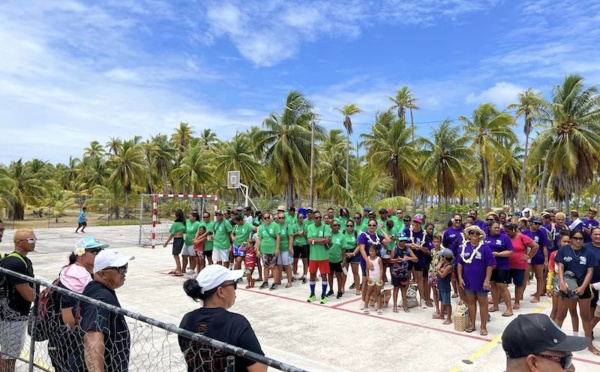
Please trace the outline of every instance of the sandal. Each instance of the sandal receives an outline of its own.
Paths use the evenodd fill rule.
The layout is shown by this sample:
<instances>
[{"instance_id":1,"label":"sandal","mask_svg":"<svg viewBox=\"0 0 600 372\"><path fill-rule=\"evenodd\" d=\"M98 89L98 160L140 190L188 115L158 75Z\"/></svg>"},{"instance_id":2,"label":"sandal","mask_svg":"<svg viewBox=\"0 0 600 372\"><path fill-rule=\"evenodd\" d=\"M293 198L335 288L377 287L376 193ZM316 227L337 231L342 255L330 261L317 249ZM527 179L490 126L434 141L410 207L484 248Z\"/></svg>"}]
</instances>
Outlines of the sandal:
<instances>
[{"instance_id":1,"label":"sandal","mask_svg":"<svg viewBox=\"0 0 600 372\"><path fill-rule=\"evenodd\" d=\"M511 313L506 313L506 312L501 315L504 317L510 317L514 315L511 311Z\"/></svg>"},{"instance_id":2,"label":"sandal","mask_svg":"<svg viewBox=\"0 0 600 372\"><path fill-rule=\"evenodd\" d=\"M411 310L407 307L403 307L404 312L409 313L410 311Z\"/></svg>"},{"instance_id":3,"label":"sandal","mask_svg":"<svg viewBox=\"0 0 600 372\"><path fill-rule=\"evenodd\" d=\"M475 331L475 328L474 327L471 327L464 330L466 331L464 332L471 333Z\"/></svg>"},{"instance_id":4,"label":"sandal","mask_svg":"<svg viewBox=\"0 0 600 372\"><path fill-rule=\"evenodd\" d=\"M376 311L378 315L383 315L383 313L382 309L377 309Z\"/></svg>"},{"instance_id":5,"label":"sandal","mask_svg":"<svg viewBox=\"0 0 600 372\"><path fill-rule=\"evenodd\" d=\"M487 329L481 329L480 331L480 335L483 336L487 336L488 334L488 333Z\"/></svg>"},{"instance_id":6,"label":"sandal","mask_svg":"<svg viewBox=\"0 0 600 372\"><path fill-rule=\"evenodd\" d=\"M492 307L488 309L488 312L495 312L499 310L500 309L496 307Z\"/></svg>"},{"instance_id":7,"label":"sandal","mask_svg":"<svg viewBox=\"0 0 600 372\"><path fill-rule=\"evenodd\" d=\"M398 313L399 311L397 306L395 307L393 307L393 311L394 313Z\"/></svg>"},{"instance_id":8,"label":"sandal","mask_svg":"<svg viewBox=\"0 0 600 372\"><path fill-rule=\"evenodd\" d=\"M286 284L285 288L291 288L292 287L292 283L287 283L289 284Z\"/></svg>"},{"instance_id":9,"label":"sandal","mask_svg":"<svg viewBox=\"0 0 600 372\"><path fill-rule=\"evenodd\" d=\"M182 277L183 275L184 274L177 272L175 272L171 275L177 277Z\"/></svg>"}]
</instances>

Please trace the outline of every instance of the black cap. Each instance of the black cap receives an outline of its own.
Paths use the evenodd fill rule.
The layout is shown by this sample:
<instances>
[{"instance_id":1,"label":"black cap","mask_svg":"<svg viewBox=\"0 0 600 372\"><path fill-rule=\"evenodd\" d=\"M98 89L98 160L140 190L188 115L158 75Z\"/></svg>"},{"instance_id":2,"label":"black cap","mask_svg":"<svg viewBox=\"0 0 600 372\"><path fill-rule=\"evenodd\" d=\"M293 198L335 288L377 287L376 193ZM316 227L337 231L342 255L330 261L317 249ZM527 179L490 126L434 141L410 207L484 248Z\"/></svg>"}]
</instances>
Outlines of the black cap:
<instances>
[{"instance_id":1,"label":"black cap","mask_svg":"<svg viewBox=\"0 0 600 372\"><path fill-rule=\"evenodd\" d=\"M410 215L405 215L403 219L403 221L411 221L412 219Z\"/></svg>"},{"instance_id":2,"label":"black cap","mask_svg":"<svg viewBox=\"0 0 600 372\"><path fill-rule=\"evenodd\" d=\"M507 357L513 359L525 357L531 354L538 354L545 350L571 352L585 349L589 345L589 340L584 337L567 336L546 314L524 314L520 315L510 323L505 329L502 336L502 346L506 353Z\"/></svg>"},{"instance_id":3,"label":"black cap","mask_svg":"<svg viewBox=\"0 0 600 372\"><path fill-rule=\"evenodd\" d=\"M288 211L296 211L295 207L291 206L292 207L289 207Z\"/></svg>"},{"instance_id":4,"label":"black cap","mask_svg":"<svg viewBox=\"0 0 600 372\"><path fill-rule=\"evenodd\" d=\"M313 208L311 207L307 207L306 210L306 212L312 213L313 212Z\"/></svg>"},{"instance_id":5,"label":"black cap","mask_svg":"<svg viewBox=\"0 0 600 372\"><path fill-rule=\"evenodd\" d=\"M542 222L541 218L537 216L534 216L531 220L532 223L536 223L541 224Z\"/></svg>"},{"instance_id":6,"label":"black cap","mask_svg":"<svg viewBox=\"0 0 600 372\"><path fill-rule=\"evenodd\" d=\"M387 210L383 208L379 210L379 214L386 214L387 212Z\"/></svg>"}]
</instances>

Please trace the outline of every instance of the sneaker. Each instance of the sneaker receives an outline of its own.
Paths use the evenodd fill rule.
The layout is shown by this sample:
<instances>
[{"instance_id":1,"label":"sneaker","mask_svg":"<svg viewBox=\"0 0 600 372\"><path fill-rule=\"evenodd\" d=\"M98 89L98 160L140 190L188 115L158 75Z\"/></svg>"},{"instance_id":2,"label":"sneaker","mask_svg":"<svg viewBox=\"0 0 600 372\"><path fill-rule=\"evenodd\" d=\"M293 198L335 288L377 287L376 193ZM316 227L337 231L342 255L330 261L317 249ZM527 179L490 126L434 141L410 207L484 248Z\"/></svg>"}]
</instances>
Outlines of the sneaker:
<instances>
[{"instance_id":1,"label":"sneaker","mask_svg":"<svg viewBox=\"0 0 600 372\"><path fill-rule=\"evenodd\" d=\"M297 277L292 277L291 281L294 282L296 282L298 279L295 278Z\"/></svg>"},{"instance_id":2,"label":"sneaker","mask_svg":"<svg viewBox=\"0 0 600 372\"><path fill-rule=\"evenodd\" d=\"M366 308L365 302L363 301L361 301L360 304L359 309L362 310Z\"/></svg>"},{"instance_id":3,"label":"sneaker","mask_svg":"<svg viewBox=\"0 0 600 372\"><path fill-rule=\"evenodd\" d=\"M332 296L333 294L334 296L334 292L333 290L329 290L326 294L325 296L328 297Z\"/></svg>"},{"instance_id":4,"label":"sneaker","mask_svg":"<svg viewBox=\"0 0 600 372\"><path fill-rule=\"evenodd\" d=\"M264 281L266 282L263 282L259 288L260 289L264 289L268 287L269 286L268 282Z\"/></svg>"},{"instance_id":5,"label":"sneaker","mask_svg":"<svg viewBox=\"0 0 600 372\"><path fill-rule=\"evenodd\" d=\"M187 275L194 275L196 273L195 270L191 269L188 269L186 272Z\"/></svg>"},{"instance_id":6,"label":"sneaker","mask_svg":"<svg viewBox=\"0 0 600 372\"><path fill-rule=\"evenodd\" d=\"M383 315L383 313L382 309L377 309L377 314L379 315Z\"/></svg>"},{"instance_id":7,"label":"sneaker","mask_svg":"<svg viewBox=\"0 0 600 372\"><path fill-rule=\"evenodd\" d=\"M322 297L320 300L320 304L326 304L327 300L326 297Z\"/></svg>"},{"instance_id":8,"label":"sneaker","mask_svg":"<svg viewBox=\"0 0 600 372\"><path fill-rule=\"evenodd\" d=\"M363 310L364 315L365 314L369 314L369 310L366 306Z\"/></svg>"},{"instance_id":9,"label":"sneaker","mask_svg":"<svg viewBox=\"0 0 600 372\"><path fill-rule=\"evenodd\" d=\"M271 290L276 290L278 288L278 284L277 283L273 283L270 289Z\"/></svg>"},{"instance_id":10,"label":"sneaker","mask_svg":"<svg viewBox=\"0 0 600 372\"><path fill-rule=\"evenodd\" d=\"M355 283L352 283L350 287L348 288L351 289L355 289L356 287L355 288Z\"/></svg>"},{"instance_id":11,"label":"sneaker","mask_svg":"<svg viewBox=\"0 0 600 372\"><path fill-rule=\"evenodd\" d=\"M307 282L307 281L306 277L302 277L302 284L306 284Z\"/></svg>"},{"instance_id":12,"label":"sneaker","mask_svg":"<svg viewBox=\"0 0 600 372\"><path fill-rule=\"evenodd\" d=\"M307 302L314 302L316 300L316 296L315 295L311 295L307 300Z\"/></svg>"},{"instance_id":13,"label":"sneaker","mask_svg":"<svg viewBox=\"0 0 600 372\"><path fill-rule=\"evenodd\" d=\"M427 309L427 306L425 300L420 300L420 305L422 309Z\"/></svg>"},{"instance_id":14,"label":"sneaker","mask_svg":"<svg viewBox=\"0 0 600 372\"><path fill-rule=\"evenodd\" d=\"M336 298L338 299L342 297L343 293L338 291L337 294Z\"/></svg>"}]
</instances>

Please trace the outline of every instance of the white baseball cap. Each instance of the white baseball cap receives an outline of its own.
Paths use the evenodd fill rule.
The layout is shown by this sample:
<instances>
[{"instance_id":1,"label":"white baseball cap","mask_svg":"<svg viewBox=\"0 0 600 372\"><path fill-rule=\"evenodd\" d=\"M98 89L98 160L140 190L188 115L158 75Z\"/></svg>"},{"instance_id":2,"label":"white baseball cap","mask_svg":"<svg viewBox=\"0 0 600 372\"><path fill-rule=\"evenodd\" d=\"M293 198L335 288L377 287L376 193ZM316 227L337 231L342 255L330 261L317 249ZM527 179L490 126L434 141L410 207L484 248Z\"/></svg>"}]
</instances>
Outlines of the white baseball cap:
<instances>
[{"instance_id":1,"label":"white baseball cap","mask_svg":"<svg viewBox=\"0 0 600 372\"><path fill-rule=\"evenodd\" d=\"M217 264L213 264L206 267L200 272L196 278L196 280L201 289L201 293L203 294L217 287L226 281L231 280L237 280L243 276L243 270L230 270L222 266Z\"/></svg>"},{"instance_id":2,"label":"white baseball cap","mask_svg":"<svg viewBox=\"0 0 600 372\"><path fill-rule=\"evenodd\" d=\"M94 268L93 272L96 273L107 268L112 267L119 267L123 266L129 262L130 260L134 260L136 258L133 256L125 256L113 250L104 249L95 257L94 264Z\"/></svg>"},{"instance_id":3,"label":"white baseball cap","mask_svg":"<svg viewBox=\"0 0 600 372\"><path fill-rule=\"evenodd\" d=\"M532 212L530 208L524 208L522 211L523 214L527 213L529 214L533 213Z\"/></svg>"}]
</instances>

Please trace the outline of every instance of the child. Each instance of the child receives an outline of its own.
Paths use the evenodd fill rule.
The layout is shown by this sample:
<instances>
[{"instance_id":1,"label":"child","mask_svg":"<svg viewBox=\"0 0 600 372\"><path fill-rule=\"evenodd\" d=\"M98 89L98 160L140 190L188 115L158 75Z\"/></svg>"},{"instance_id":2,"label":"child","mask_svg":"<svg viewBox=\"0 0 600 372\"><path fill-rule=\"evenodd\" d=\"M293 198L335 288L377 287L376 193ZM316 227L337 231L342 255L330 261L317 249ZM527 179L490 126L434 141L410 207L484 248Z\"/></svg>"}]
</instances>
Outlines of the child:
<instances>
[{"instance_id":1,"label":"child","mask_svg":"<svg viewBox=\"0 0 600 372\"><path fill-rule=\"evenodd\" d=\"M196 262L196 272L199 273L203 269L205 265L204 254L204 245L206 241L207 234L206 233L206 226L200 226L193 241L194 249L197 257Z\"/></svg>"},{"instance_id":2,"label":"child","mask_svg":"<svg viewBox=\"0 0 600 372\"><path fill-rule=\"evenodd\" d=\"M439 319L441 313L440 310L438 293L437 286L437 275L436 268L440 261L441 247L441 235L434 235L433 240L434 249L432 253L432 258L429 269L429 284L432 290L435 308L435 312L432 316L433 319Z\"/></svg>"},{"instance_id":3,"label":"child","mask_svg":"<svg viewBox=\"0 0 600 372\"><path fill-rule=\"evenodd\" d=\"M439 298L441 303L441 309L439 317L436 319L444 319L444 310L446 313L446 319L442 324L447 325L452 324L452 310L450 292L451 292L452 262L454 258L452 251L448 249L441 250L440 262L436 266L435 270L437 277L437 286L439 294Z\"/></svg>"},{"instance_id":4,"label":"child","mask_svg":"<svg viewBox=\"0 0 600 372\"><path fill-rule=\"evenodd\" d=\"M383 313L381 309L381 298L380 294L383 281L384 269L382 259L377 256L377 247L373 245L369 249L369 254L368 259L373 266L373 270L367 270L367 278L368 288L366 297L367 301L364 311L365 314L369 314L368 301L372 295L375 299L377 315L382 315Z\"/></svg>"},{"instance_id":5,"label":"child","mask_svg":"<svg viewBox=\"0 0 600 372\"><path fill-rule=\"evenodd\" d=\"M406 295L407 295L408 271L409 261L416 262L418 259L412 250L405 246L409 240L408 236L400 235L397 241L398 246L393 250L390 258L392 283L393 287L393 312L398 312L398 291L401 290L402 296L402 304L405 312L409 312Z\"/></svg>"},{"instance_id":6,"label":"child","mask_svg":"<svg viewBox=\"0 0 600 372\"><path fill-rule=\"evenodd\" d=\"M252 277L253 272L256 264L256 252L254 247L255 241L253 238L250 238L247 243L244 243L240 248L245 252L244 257L245 274L247 278L247 284L246 288L254 288L255 281Z\"/></svg>"}]
</instances>

